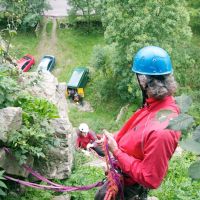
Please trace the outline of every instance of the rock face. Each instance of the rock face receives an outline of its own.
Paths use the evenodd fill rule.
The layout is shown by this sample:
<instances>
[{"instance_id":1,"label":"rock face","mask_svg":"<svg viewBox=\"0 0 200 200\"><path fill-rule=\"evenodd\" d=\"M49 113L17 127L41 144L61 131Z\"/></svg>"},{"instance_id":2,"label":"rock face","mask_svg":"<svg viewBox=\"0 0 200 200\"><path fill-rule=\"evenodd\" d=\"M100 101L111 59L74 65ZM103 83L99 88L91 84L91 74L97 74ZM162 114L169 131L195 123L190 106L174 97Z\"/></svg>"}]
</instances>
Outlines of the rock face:
<instances>
[{"instance_id":1,"label":"rock face","mask_svg":"<svg viewBox=\"0 0 200 200\"><path fill-rule=\"evenodd\" d=\"M7 143L8 135L11 132L9 131L14 131L20 129L22 122L22 109L20 108L10 107L6 107L8 108L0 109L0 140Z\"/></svg>"},{"instance_id":2,"label":"rock face","mask_svg":"<svg viewBox=\"0 0 200 200\"><path fill-rule=\"evenodd\" d=\"M28 172L20 166L19 165L17 161L12 157L12 155L6 153L3 148L1 149L0 150L0 167L6 170L7 173L10 174L19 176L26 177L28 176ZM33 160L34 162L33 158L29 158L27 162L31 167L33 164Z\"/></svg>"},{"instance_id":3,"label":"rock face","mask_svg":"<svg viewBox=\"0 0 200 200\"><path fill-rule=\"evenodd\" d=\"M26 89L33 95L38 97L42 97L48 100L57 106L60 118L50 120L50 124L51 124L55 131L55 136L63 141L59 147L54 147L50 149L47 156L48 158L46 162L40 162L34 163L34 169L37 169L44 177L52 179L52 178L61 179L66 178L70 175L73 162L73 154L74 148L73 141L73 137L75 134L71 124L68 117L68 112L67 103L65 95L66 89L66 83L58 83L57 79L49 72L46 72L39 75L36 73L32 73L30 74L26 73L23 80L23 84L31 86Z\"/></svg>"},{"instance_id":4,"label":"rock face","mask_svg":"<svg viewBox=\"0 0 200 200\"><path fill-rule=\"evenodd\" d=\"M47 178L52 178L61 179L66 178L70 175L73 162L74 140L75 132L70 122L68 117L68 113L67 102L65 97L66 85L65 83L58 83L57 79L49 72L40 74L36 73L24 73L20 80L20 82L25 89L34 96L41 97L46 99L57 106L60 118L50 120L50 125L54 128L55 132L55 137L61 141L60 144L55 147L50 148L46 160L34 160L34 162L30 161L28 164L40 173ZM0 138L3 142L7 142L7 134L12 131L20 128L22 123L22 112L21 108L6 108L0 110ZM13 164L14 167L11 170L7 164L15 162L7 155L6 156L3 150L0 153L0 167L4 168L7 172L11 174L18 175L26 177L27 173L23 171L23 169L18 166Z\"/></svg>"},{"instance_id":5,"label":"rock face","mask_svg":"<svg viewBox=\"0 0 200 200\"><path fill-rule=\"evenodd\" d=\"M74 143L73 134L74 136L74 131L66 118L59 118L57 119L52 119L50 122L51 126L54 127L55 131L55 136L61 140L61 142L59 146L50 148L47 157L48 162L35 162L34 167L37 171L38 171L44 176L50 179L54 179L54 178L58 179L62 179L66 178L70 175L73 162Z\"/></svg>"},{"instance_id":6,"label":"rock face","mask_svg":"<svg viewBox=\"0 0 200 200\"><path fill-rule=\"evenodd\" d=\"M44 98L48 100L57 106L59 112L60 118L66 118L68 121L67 108L67 104L65 96L66 87L66 83L58 83L58 82L57 78L53 76L50 72L44 72L40 74L34 72L32 73L24 73L21 82L24 86L26 91L30 92L31 94L35 96Z\"/></svg>"},{"instance_id":7,"label":"rock face","mask_svg":"<svg viewBox=\"0 0 200 200\"><path fill-rule=\"evenodd\" d=\"M70 200L70 196L66 194L67 195L62 195L54 197L52 200Z\"/></svg>"}]
</instances>

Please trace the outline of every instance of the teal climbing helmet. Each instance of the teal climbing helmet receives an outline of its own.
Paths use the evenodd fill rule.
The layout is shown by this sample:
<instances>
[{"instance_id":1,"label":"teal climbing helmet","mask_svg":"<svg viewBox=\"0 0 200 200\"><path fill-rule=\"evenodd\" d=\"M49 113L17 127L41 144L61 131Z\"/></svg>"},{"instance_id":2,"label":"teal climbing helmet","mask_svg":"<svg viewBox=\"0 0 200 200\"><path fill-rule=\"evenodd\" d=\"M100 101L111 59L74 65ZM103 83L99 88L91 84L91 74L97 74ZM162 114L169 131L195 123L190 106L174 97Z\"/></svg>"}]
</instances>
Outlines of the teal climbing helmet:
<instances>
[{"instance_id":1,"label":"teal climbing helmet","mask_svg":"<svg viewBox=\"0 0 200 200\"><path fill-rule=\"evenodd\" d=\"M173 71L170 57L167 52L163 49L159 47L155 46L148 46L143 48L138 51L134 58L132 69L133 72L146 75L163 75L172 73L172 71Z\"/></svg>"}]
</instances>

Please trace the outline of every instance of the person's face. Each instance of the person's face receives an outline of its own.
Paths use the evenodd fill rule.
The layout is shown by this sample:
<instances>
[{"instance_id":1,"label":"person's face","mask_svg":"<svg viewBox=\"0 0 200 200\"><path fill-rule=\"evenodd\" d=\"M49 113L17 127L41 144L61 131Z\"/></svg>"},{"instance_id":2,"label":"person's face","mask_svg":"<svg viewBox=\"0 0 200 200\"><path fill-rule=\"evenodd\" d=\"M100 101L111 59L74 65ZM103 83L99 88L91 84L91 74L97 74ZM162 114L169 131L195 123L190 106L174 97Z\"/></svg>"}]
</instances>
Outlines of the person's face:
<instances>
[{"instance_id":1,"label":"person's face","mask_svg":"<svg viewBox=\"0 0 200 200\"><path fill-rule=\"evenodd\" d=\"M81 132L81 135L84 137L88 136L87 135L87 133L85 132Z\"/></svg>"}]
</instances>

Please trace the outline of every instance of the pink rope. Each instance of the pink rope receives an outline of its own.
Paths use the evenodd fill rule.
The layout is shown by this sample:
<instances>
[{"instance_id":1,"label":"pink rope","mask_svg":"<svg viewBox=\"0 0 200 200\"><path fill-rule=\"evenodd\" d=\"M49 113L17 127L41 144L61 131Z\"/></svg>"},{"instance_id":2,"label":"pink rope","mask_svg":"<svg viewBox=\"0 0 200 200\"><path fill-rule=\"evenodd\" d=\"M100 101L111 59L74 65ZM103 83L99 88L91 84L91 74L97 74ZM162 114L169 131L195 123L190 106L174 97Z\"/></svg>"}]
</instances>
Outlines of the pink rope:
<instances>
[{"instance_id":1,"label":"pink rope","mask_svg":"<svg viewBox=\"0 0 200 200\"><path fill-rule=\"evenodd\" d=\"M109 171L111 172L112 179L114 180L116 185L117 185L120 196L120 199L123 200L124 200L123 187L123 186L119 177L119 175L117 171L115 170L114 161L113 161L109 152L108 142L107 141L107 137L104 144L105 154L107 158L107 166L109 163L110 167Z\"/></svg>"},{"instance_id":2,"label":"pink rope","mask_svg":"<svg viewBox=\"0 0 200 200\"><path fill-rule=\"evenodd\" d=\"M61 186L44 185L38 184L25 181L13 178L14 177L7 176L3 176L8 180L10 180L18 183L25 186L34 188L38 189L49 190L53 190L59 192L63 192L78 191L76 190L83 191L88 190L93 188L96 187L102 186L104 184L101 182L99 182L85 186L67 186L59 185Z\"/></svg>"},{"instance_id":3,"label":"pink rope","mask_svg":"<svg viewBox=\"0 0 200 200\"><path fill-rule=\"evenodd\" d=\"M33 170L27 165L22 165L22 166L26 171L30 173L35 177L40 180L49 184L50 185L43 185L34 183L21 180L13 178L9 176L3 176L8 180L10 180L18 183L25 186L34 188L48 190L52 190L60 192L64 192L77 191L77 190L82 191L89 190L95 187L99 187L103 185L103 183L102 181L92 184L85 186L66 186L59 184L53 182L44 177L40 174L37 172ZM5 152L11 155L11 151L7 148L4 148ZM13 159L15 159L14 156Z\"/></svg>"},{"instance_id":4,"label":"pink rope","mask_svg":"<svg viewBox=\"0 0 200 200\"><path fill-rule=\"evenodd\" d=\"M103 183L102 181L92 184L85 186L66 186L55 183L49 180L41 175L37 172L33 170L27 165L23 165L23 167L26 171L30 173L38 179L49 184L50 185L43 185L25 181L13 178L9 176L3 176L8 180L10 180L18 183L25 186L34 188L39 189L47 190L51 190L59 192L63 192L80 191L84 191L89 190L95 187L99 187L103 185ZM110 169L113 173L112 172L112 177L115 181L118 187L121 194L121 199L123 199L123 195L122 194L123 188L115 170L113 162L109 153L108 146L107 142L105 140L105 153L108 157L107 165L110 165ZM4 148L5 152L10 154L11 156L11 152L8 148ZM13 159L15 159L14 156Z\"/></svg>"},{"instance_id":5,"label":"pink rope","mask_svg":"<svg viewBox=\"0 0 200 200\"><path fill-rule=\"evenodd\" d=\"M28 165L23 165L23 168L28 172L38 179L51 185L56 186L62 186L59 184L57 184L49 180L41 175L37 172L32 170Z\"/></svg>"}]
</instances>

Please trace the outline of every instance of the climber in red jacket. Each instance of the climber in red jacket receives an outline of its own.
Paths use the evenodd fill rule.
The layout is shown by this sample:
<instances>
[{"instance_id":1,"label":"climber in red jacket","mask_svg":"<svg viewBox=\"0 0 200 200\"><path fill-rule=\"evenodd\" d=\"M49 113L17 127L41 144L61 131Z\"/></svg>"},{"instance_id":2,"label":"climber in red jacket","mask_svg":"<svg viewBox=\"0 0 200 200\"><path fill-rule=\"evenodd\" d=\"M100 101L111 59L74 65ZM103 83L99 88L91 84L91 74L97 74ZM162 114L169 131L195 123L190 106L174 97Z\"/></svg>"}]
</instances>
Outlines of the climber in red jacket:
<instances>
[{"instance_id":1,"label":"climber in red jacket","mask_svg":"<svg viewBox=\"0 0 200 200\"><path fill-rule=\"evenodd\" d=\"M166 175L168 168L168 163L176 148L181 135L179 131L171 130L167 128L169 121L178 115L180 111L172 96L176 89L176 83L172 74L172 66L170 58L166 51L158 47L152 46L147 46L138 51L134 59L132 70L135 73L143 95L143 104L141 108L134 113L132 117L128 120L118 133L113 138L113 134L105 133L108 141L109 150L113 153L116 163L124 178L124 194L125 200L134 200L136 199L143 200L147 199L147 193L149 189L158 188ZM107 181L96 194L95 200L100 200L104 198L107 187Z\"/></svg>"},{"instance_id":2,"label":"climber in red jacket","mask_svg":"<svg viewBox=\"0 0 200 200\"><path fill-rule=\"evenodd\" d=\"M97 145L96 140L97 142L99 138L100 140L100 136L97 136L96 133L89 129L88 125L86 123L82 123L79 125L79 129L77 131L77 137L78 135L76 142L76 146L85 150L89 150L91 149L95 151L99 156L104 156L104 154L101 148Z\"/></svg>"}]
</instances>

